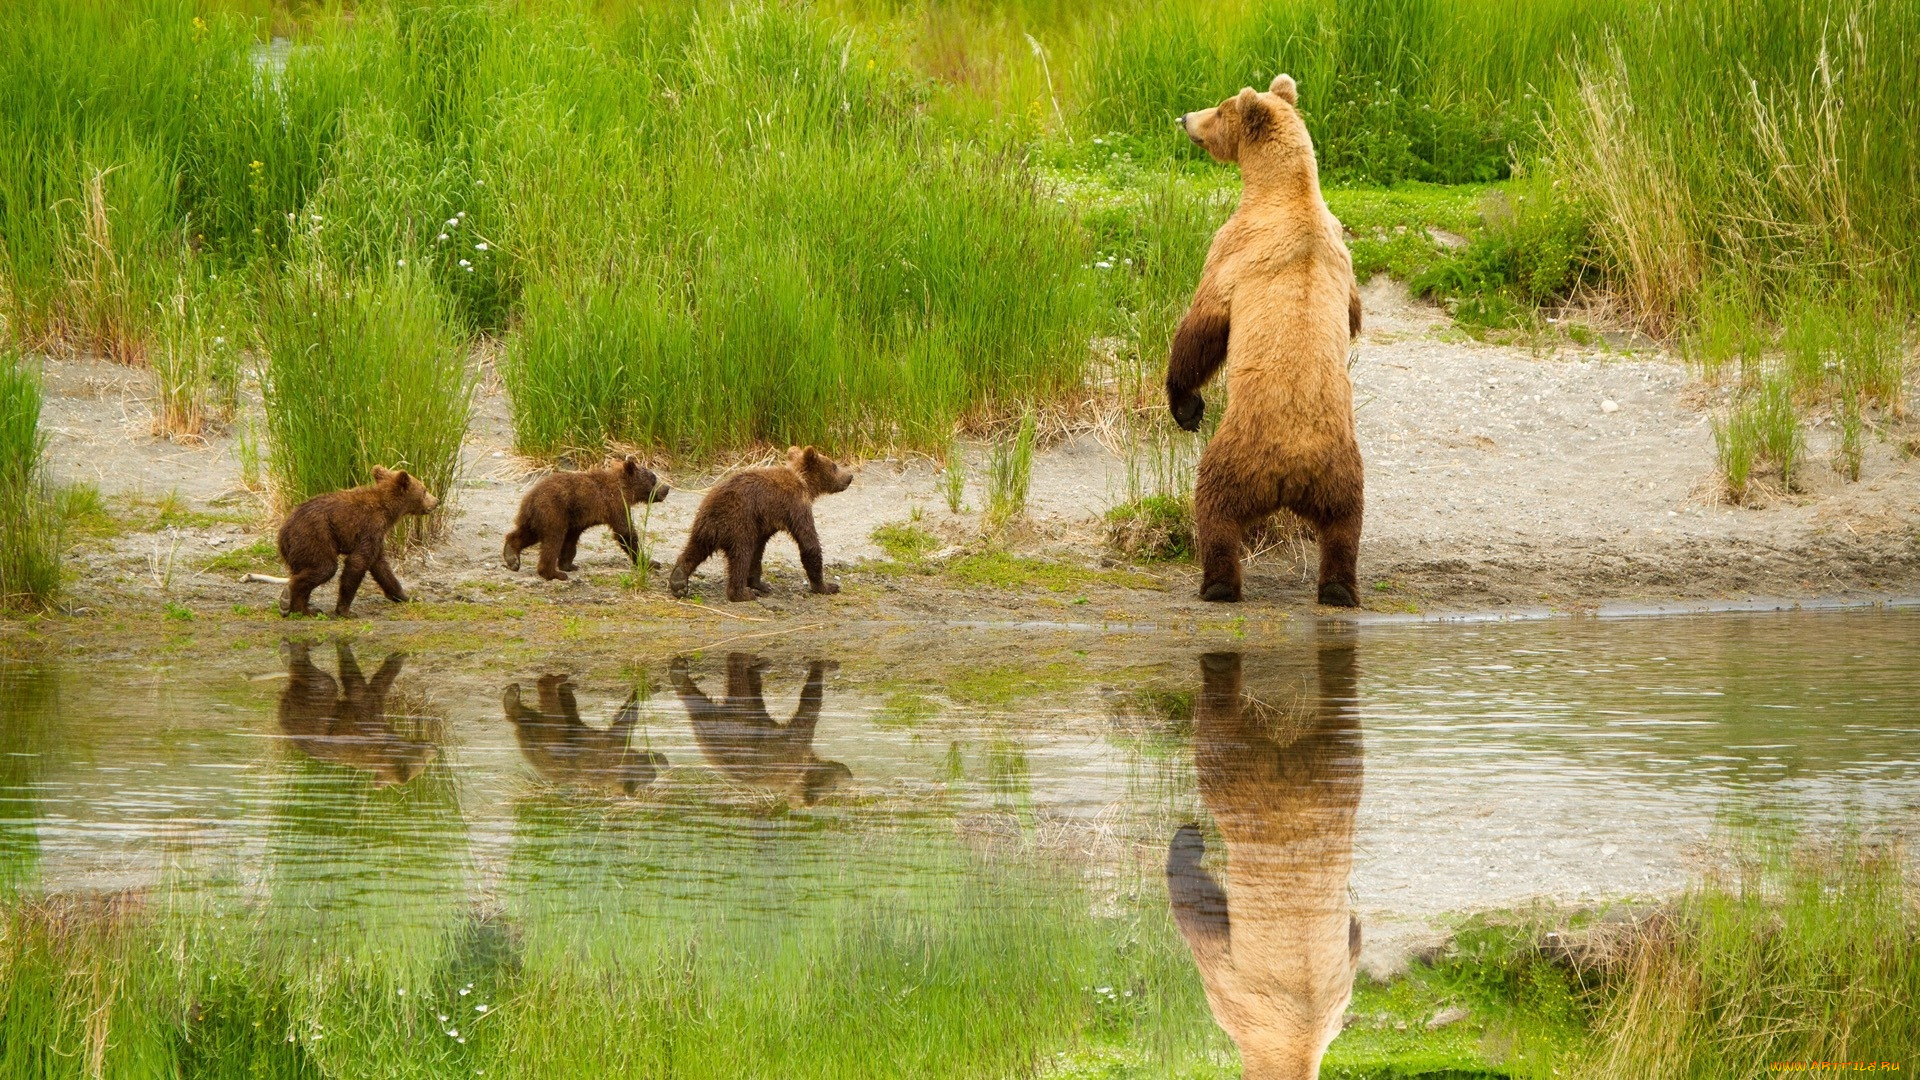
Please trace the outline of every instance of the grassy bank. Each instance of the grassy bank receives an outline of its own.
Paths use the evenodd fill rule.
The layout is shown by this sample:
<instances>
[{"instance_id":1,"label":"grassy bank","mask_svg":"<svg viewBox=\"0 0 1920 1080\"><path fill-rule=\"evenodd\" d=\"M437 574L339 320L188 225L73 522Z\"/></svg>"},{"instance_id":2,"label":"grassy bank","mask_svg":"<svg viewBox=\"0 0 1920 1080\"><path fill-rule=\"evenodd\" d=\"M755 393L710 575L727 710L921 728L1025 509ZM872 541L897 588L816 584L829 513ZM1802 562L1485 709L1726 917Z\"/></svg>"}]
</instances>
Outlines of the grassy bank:
<instances>
[{"instance_id":1,"label":"grassy bank","mask_svg":"<svg viewBox=\"0 0 1920 1080\"><path fill-rule=\"evenodd\" d=\"M271 308L315 264L342 281L379 279L402 267L451 340L498 337L519 447L541 457L622 442L693 455L758 442L942 449L956 426L1082 395L1090 380L1149 390L1210 234L1233 202L1234 179L1171 131L1170 117L1290 70L1360 268L1400 275L1474 326L1529 326L1573 297L1602 297L1644 329L1686 342L1708 373L1737 372L1720 423L1736 495L1756 467L1791 487L1798 418L1819 407L1861 432L1903 416L1920 230L1920 113L1904 52L1920 34L1920 0L1830 0L1804 5L1685 0L1524 3L1412 0L1290 4L1018 0L966 6L887 0L729 5L691 0L636 9L564 2L531 7L478 0L357 5L350 14L276 2L80 4L27 0L0 15L0 134L23 151L0 163L0 289L13 339L156 364L162 429L187 436L228 416L241 358L211 345L209 329L234 324L253 353L282 356ZM1465 249L1432 243L1429 227L1472 235ZM306 455L280 420L281 457ZM459 416L430 408L444 443Z\"/></svg>"}]
</instances>

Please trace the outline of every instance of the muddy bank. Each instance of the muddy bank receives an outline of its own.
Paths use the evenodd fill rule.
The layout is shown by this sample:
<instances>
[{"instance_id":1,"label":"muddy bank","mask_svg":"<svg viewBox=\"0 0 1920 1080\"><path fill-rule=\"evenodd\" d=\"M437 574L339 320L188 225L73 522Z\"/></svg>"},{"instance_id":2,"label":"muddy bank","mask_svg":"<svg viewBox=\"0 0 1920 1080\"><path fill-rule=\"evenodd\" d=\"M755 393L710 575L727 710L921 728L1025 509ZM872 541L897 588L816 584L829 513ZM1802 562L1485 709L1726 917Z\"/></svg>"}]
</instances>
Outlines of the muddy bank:
<instances>
[{"instance_id":1,"label":"muddy bank","mask_svg":"<svg viewBox=\"0 0 1920 1080\"><path fill-rule=\"evenodd\" d=\"M1721 501L1707 406L1711 400L1675 358L1654 352L1562 348L1549 354L1467 340L1385 282L1368 289L1369 326L1354 360L1358 425L1369 476L1361 571L1370 611L1424 613L1519 607L1582 611L1604 604L1870 597L1920 594L1920 463L1904 455L1899 431L1869 442L1860 482L1848 483L1830 468L1827 424L1811 428L1803 491L1736 508ZM936 464L926 459L864 462L854 488L823 501L816 511L829 560L848 590L831 600L807 596L791 546L778 539L768 552L776 597L740 610L766 617L1011 620L1084 616L1131 621L1259 619L1312 610L1312 546L1286 544L1252 558L1246 604L1227 610L1196 601L1197 569L1182 565L1119 566L1102 544L1102 514L1125 497L1127 461L1087 432L1037 455L1026 524L1007 549L1032 563L977 560L986 448L973 446L963 512L952 514L939 494ZM272 602L271 588L238 581L247 568L271 569L266 512L260 496L242 488L238 449L227 435L181 444L153 437L145 373L105 363L48 362L45 425L55 479L95 483L126 522L77 546L66 609L79 613L156 607L166 600L198 611ZM533 469L512 454L508 404L496 378L482 386L446 541L410 558L400 573L420 601L549 605L655 604L662 582L633 588L618 549L602 530L584 541L575 582L553 584L499 566L498 547ZM647 518L654 560L672 560L709 476L668 472L677 493ZM915 521L942 539L935 557L906 565L890 561L871 537L876 526ZM695 593L709 603L719 598L717 561L707 567ZM357 610L375 619L394 615L376 596Z\"/></svg>"}]
</instances>

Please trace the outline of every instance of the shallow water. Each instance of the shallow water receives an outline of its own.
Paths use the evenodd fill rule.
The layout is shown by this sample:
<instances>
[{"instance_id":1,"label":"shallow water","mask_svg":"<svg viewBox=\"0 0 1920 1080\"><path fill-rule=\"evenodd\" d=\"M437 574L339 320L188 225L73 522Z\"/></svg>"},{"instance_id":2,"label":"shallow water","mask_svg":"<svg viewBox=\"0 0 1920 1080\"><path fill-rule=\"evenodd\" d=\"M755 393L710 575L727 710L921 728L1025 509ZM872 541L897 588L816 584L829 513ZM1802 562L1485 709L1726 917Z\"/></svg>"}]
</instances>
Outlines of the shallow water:
<instances>
[{"instance_id":1,"label":"shallow water","mask_svg":"<svg viewBox=\"0 0 1920 1080\"><path fill-rule=\"evenodd\" d=\"M1437 626L1321 625L1205 653L1146 635L1109 640L1125 667L1015 661L989 672L811 654L798 644L559 674L472 655L393 654L373 643L285 643L274 663L198 664L169 659L0 666L0 890L55 893L140 889L213 914L272 911L280 929L346 953L440 949L463 926L510 922L516 947L651 963L689 933L749 956L805 926L887 917L996 921L1024 912L1043 941L1053 918L1107 919L1190 957L1217 1013L1268 1032L1336 1021L1351 970L1349 922L1365 927L1371 963L1383 967L1450 915L1529 902L1658 897L1681 886L1709 852L1716 822L1747 813L1902 830L1920 818L1920 612L1851 612ZM1253 1021L1232 1000L1278 978L1302 1015Z\"/></svg>"}]
</instances>

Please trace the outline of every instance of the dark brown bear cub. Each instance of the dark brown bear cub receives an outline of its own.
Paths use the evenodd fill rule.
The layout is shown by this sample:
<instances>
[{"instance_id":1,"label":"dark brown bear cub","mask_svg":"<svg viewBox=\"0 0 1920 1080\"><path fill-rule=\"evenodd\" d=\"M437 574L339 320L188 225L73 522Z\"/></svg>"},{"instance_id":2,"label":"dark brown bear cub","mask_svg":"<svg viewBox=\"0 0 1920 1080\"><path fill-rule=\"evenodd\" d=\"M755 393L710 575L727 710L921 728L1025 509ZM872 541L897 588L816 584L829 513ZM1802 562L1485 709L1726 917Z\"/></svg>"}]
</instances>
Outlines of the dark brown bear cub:
<instances>
[{"instance_id":1,"label":"dark brown bear cub","mask_svg":"<svg viewBox=\"0 0 1920 1080\"><path fill-rule=\"evenodd\" d=\"M385 556L385 539L400 517L427 514L439 503L422 482L405 471L391 471L375 465L373 484L317 496L297 506L280 528L277 540L279 555L289 570L288 613L302 615L311 613L308 600L313 590L333 577L343 556L347 562L339 584L335 615L345 617L364 576L370 572L389 601L405 602L407 597Z\"/></svg>"},{"instance_id":2,"label":"dark brown bear cub","mask_svg":"<svg viewBox=\"0 0 1920 1080\"><path fill-rule=\"evenodd\" d=\"M521 550L536 545L540 546L539 575L547 580L567 580L567 571L574 571L578 540L587 529L604 525L610 529L632 562L639 559L639 543L628 512L631 504L664 501L670 489L630 456L619 462L586 471L553 473L540 481L523 497L514 528L506 535L501 558L508 569L519 570Z\"/></svg>"},{"instance_id":3,"label":"dark brown bear cub","mask_svg":"<svg viewBox=\"0 0 1920 1080\"><path fill-rule=\"evenodd\" d=\"M725 553L727 561L727 598L741 603L772 591L762 580L762 563L766 544L777 532L786 531L793 537L813 593L837 594L840 585L824 580L822 551L810 506L817 496L843 491L852 483L853 474L810 446L789 448L786 465L740 471L710 489L697 510L687 543L669 579L673 596L685 596L689 576L716 551Z\"/></svg>"}]
</instances>

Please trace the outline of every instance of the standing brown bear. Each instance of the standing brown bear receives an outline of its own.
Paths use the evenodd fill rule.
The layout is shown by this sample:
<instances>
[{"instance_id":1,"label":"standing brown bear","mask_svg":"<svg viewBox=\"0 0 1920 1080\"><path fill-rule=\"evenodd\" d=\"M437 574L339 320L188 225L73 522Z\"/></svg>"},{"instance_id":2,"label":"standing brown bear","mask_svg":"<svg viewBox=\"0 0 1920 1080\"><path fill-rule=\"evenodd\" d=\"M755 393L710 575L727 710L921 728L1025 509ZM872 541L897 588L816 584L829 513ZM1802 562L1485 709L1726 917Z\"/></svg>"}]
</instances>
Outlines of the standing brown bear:
<instances>
[{"instance_id":1,"label":"standing brown bear","mask_svg":"<svg viewBox=\"0 0 1920 1080\"><path fill-rule=\"evenodd\" d=\"M839 584L824 579L822 551L811 508L817 496L843 491L853 482L853 474L810 446L790 447L785 465L739 471L709 490L698 508L687 543L670 575L670 590L675 597L686 595L688 578L714 552L723 552L727 560L727 600L740 603L772 592L761 577L765 546L776 533L786 530L794 539L813 592L826 595L839 592Z\"/></svg>"},{"instance_id":2,"label":"standing brown bear","mask_svg":"<svg viewBox=\"0 0 1920 1080\"><path fill-rule=\"evenodd\" d=\"M364 576L370 572L387 598L397 603L408 599L386 558L384 547L388 533L403 516L429 514L439 503L422 482L404 470L392 471L375 465L372 484L317 496L298 505L283 523L277 535L278 553L289 570L287 611L294 615L310 614L309 599L313 590L333 577L345 557L334 615L345 618Z\"/></svg>"},{"instance_id":3,"label":"standing brown bear","mask_svg":"<svg viewBox=\"0 0 1920 1080\"><path fill-rule=\"evenodd\" d=\"M1263 95L1250 88L1212 108L1184 115L1178 121L1191 139L1218 160L1239 163L1244 183L1241 203L1213 239L1196 293L1172 343L1166 382L1171 415L1187 431L1199 429L1205 405L1198 391L1223 363L1227 364L1227 409L1199 464L1194 503L1196 539L1203 568L1202 598L1211 601L1238 601L1242 595L1241 546L1245 532L1282 507L1292 510L1314 526L1320 547L1318 601L1328 605L1357 606L1356 562L1363 515L1363 466L1354 431L1347 353L1361 322L1359 295L1341 227L1322 199L1312 143L1295 106L1298 94L1292 77L1282 74Z\"/></svg>"},{"instance_id":4,"label":"standing brown bear","mask_svg":"<svg viewBox=\"0 0 1920 1080\"><path fill-rule=\"evenodd\" d=\"M574 571L578 540L587 529L603 525L610 529L631 561L637 562L641 554L629 511L630 505L663 501L671 489L630 456L619 462L586 471L552 473L536 484L521 501L515 526L505 537L501 559L508 569L519 570L523 548L540 545L539 576L549 580L568 580L567 571Z\"/></svg>"}]
</instances>

